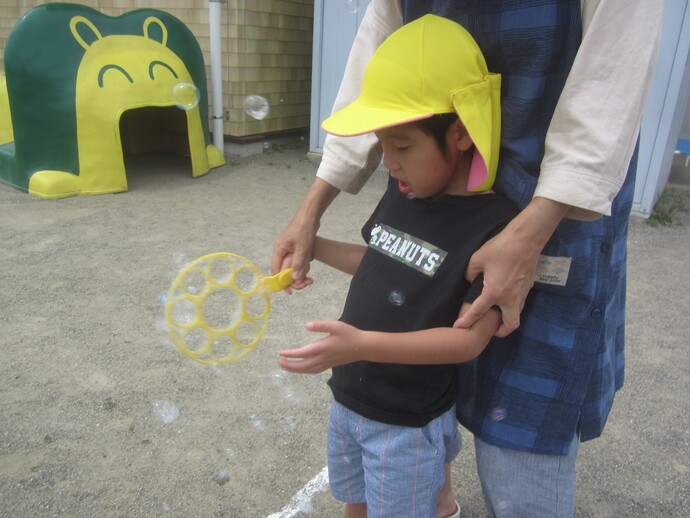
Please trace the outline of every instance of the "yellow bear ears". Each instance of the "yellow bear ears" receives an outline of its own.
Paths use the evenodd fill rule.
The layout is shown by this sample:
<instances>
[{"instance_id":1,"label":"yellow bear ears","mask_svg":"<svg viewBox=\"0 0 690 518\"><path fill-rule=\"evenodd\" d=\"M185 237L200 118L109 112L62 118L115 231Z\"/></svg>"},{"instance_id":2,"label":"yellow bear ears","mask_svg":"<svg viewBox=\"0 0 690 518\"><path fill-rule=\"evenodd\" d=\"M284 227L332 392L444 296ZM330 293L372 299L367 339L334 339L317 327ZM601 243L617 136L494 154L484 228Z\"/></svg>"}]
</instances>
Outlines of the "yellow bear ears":
<instances>
[{"instance_id":1,"label":"yellow bear ears","mask_svg":"<svg viewBox=\"0 0 690 518\"><path fill-rule=\"evenodd\" d=\"M82 16L75 16L70 21L70 29L75 39L87 51L91 44L86 41L79 32L78 25L83 23L90 30L93 36L96 36L94 41L104 38L100 32L90 20ZM167 30L164 24L157 17L148 17L143 24L143 30L144 36L148 39L155 39L149 36L149 26L152 24L156 24L160 28L162 35L162 41L159 42L165 47L167 43Z\"/></svg>"}]
</instances>

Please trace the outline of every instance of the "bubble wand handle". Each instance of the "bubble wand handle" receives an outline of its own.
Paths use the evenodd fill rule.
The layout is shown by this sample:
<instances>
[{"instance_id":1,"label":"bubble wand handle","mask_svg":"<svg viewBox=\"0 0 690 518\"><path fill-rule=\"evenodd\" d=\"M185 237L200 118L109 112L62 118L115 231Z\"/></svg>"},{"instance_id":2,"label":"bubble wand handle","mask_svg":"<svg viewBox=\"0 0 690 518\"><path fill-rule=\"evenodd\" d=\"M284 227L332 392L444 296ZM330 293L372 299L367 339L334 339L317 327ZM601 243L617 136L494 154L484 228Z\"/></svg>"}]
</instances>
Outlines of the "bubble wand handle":
<instances>
[{"instance_id":1,"label":"bubble wand handle","mask_svg":"<svg viewBox=\"0 0 690 518\"><path fill-rule=\"evenodd\" d=\"M294 283L294 280L292 275L293 269L291 268L286 268L277 274L272 276L263 278L261 283L263 288L273 292L278 292L288 287ZM307 267L307 272L309 271L309 267Z\"/></svg>"}]
</instances>

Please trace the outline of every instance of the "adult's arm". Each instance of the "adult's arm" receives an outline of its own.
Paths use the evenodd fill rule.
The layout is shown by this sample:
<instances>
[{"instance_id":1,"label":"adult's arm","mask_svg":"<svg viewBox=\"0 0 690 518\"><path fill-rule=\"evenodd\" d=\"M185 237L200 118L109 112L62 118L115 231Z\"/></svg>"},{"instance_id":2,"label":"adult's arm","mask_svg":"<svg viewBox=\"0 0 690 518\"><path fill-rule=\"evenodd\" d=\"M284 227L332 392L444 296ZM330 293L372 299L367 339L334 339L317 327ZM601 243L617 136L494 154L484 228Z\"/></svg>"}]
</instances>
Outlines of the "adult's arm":
<instances>
[{"instance_id":1,"label":"adult's arm","mask_svg":"<svg viewBox=\"0 0 690 518\"><path fill-rule=\"evenodd\" d=\"M534 195L551 199L572 206L566 217L574 219L595 219L603 215L610 215L611 205L623 182L636 144L647 95L652 81L659 43L663 6L662 0L634 2L626 0L582 0L583 40L555 111L546 137L545 148L538 184Z\"/></svg>"},{"instance_id":2,"label":"adult's arm","mask_svg":"<svg viewBox=\"0 0 690 518\"><path fill-rule=\"evenodd\" d=\"M496 334L504 337L519 326L521 309L533 283L539 254L563 217L587 220L610 214L611 204L622 184L636 143L645 102L652 78L658 46L663 6L662 1L631 2L624 0L583 0L583 41L547 132L545 154L534 198L506 229L476 252L470 262L466 276L472 281L480 272L484 273L484 291L456 325L467 328L494 305L499 305L503 314L503 322Z\"/></svg>"},{"instance_id":3,"label":"adult's arm","mask_svg":"<svg viewBox=\"0 0 690 518\"><path fill-rule=\"evenodd\" d=\"M297 280L303 279L306 274L306 267L311 257L316 233L319 227L321 217L341 190L354 194L358 192L380 163L382 154L375 135L366 135L355 137L339 137L328 135L325 140L323 153L317 176L291 221L274 242L271 269L276 273L287 267L293 267L293 277ZM402 25L402 13L399 0L373 0L367 9L359 28L349 55L343 79L333 107L334 112L355 100L360 94L363 74L369 60L380 44L393 32Z\"/></svg>"}]
</instances>

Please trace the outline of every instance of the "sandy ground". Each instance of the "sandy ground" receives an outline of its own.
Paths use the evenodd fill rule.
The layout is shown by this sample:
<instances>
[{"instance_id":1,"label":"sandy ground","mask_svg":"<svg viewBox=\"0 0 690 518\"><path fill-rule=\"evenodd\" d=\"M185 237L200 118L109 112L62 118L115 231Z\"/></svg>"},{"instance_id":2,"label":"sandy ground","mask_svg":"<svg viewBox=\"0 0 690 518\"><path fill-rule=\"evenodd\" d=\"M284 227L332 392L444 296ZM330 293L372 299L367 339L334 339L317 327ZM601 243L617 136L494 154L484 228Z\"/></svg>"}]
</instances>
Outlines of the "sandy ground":
<instances>
[{"instance_id":1,"label":"sandy ground","mask_svg":"<svg viewBox=\"0 0 690 518\"><path fill-rule=\"evenodd\" d=\"M0 184L1 293L0 432L0 516L17 517L244 517L340 516L340 506L331 499L320 476L325 465L325 428L329 394L324 377L281 375L276 363L278 349L304 344L310 337L303 324L308 320L338 317L349 279L320 265L313 265L314 287L291 296L274 294L271 321L264 339L247 358L226 367L211 367L189 360L170 345L161 331L161 295L184 262L210 252L225 251L244 255L268 274L272 241L289 219L314 175L315 165L306 159L306 149L291 149L238 160L193 180L183 159L172 157L142 157L129 166L129 192L46 201ZM639 218L631 219L627 380L602 438L583 444L578 469L577 517L687 516L690 507L689 356L688 340L690 217L679 213L684 225L652 228ZM383 190L385 175L377 175L359 196L340 196L322 224L323 235L357 241L359 228ZM464 517L484 516L469 433L465 448L452 470Z\"/></svg>"}]
</instances>

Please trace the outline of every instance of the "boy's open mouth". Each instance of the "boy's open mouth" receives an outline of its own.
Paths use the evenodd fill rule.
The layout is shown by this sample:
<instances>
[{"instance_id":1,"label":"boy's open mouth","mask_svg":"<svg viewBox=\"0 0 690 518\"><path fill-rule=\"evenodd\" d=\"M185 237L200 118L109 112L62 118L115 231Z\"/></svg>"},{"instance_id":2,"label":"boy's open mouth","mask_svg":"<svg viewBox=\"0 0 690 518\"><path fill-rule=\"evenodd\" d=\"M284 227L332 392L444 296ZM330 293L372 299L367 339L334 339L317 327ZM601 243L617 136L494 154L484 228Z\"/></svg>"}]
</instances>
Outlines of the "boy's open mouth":
<instances>
[{"instance_id":1,"label":"boy's open mouth","mask_svg":"<svg viewBox=\"0 0 690 518\"><path fill-rule=\"evenodd\" d=\"M399 188L400 192L404 194L410 194L412 191L412 187L408 184L402 180L398 180Z\"/></svg>"}]
</instances>

